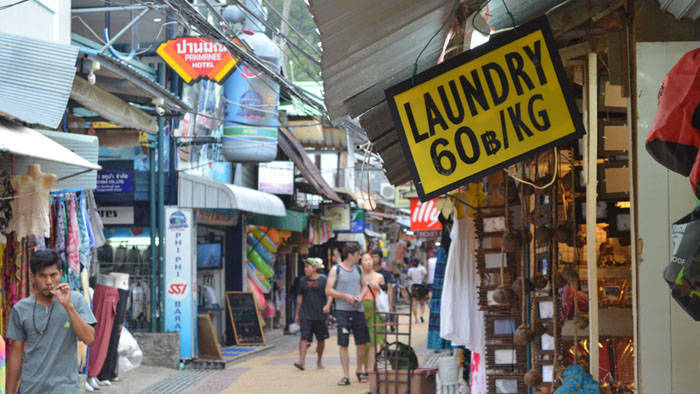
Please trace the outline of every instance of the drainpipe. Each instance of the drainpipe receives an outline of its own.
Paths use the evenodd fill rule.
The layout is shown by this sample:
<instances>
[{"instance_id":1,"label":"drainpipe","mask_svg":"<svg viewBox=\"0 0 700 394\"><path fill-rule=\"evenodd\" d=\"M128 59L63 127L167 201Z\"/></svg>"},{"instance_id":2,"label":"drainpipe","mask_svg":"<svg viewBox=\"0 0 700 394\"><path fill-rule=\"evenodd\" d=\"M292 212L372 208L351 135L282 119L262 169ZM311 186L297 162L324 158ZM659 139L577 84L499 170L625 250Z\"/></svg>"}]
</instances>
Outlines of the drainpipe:
<instances>
[{"instance_id":1,"label":"drainpipe","mask_svg":"<svg viewBox=\"0 0 700 394\"><path fill-rule=\"evenodd\" d=\"M164 216L164 182L163 159L165 157L163 129L164 129L164 121L162 117L157 117L158 127L157 144L158 160L156 164L157 168L158 186L157 206L158 214L158 236L159 240L158 257L158 268L159 291L158 290L159 302L160 332L164 332L165 328L165 323L163 311L165 297L164 272L164 227L165 223Z\"/></svg>"},{"instance_id":2,"label":"drainpipe","mask_svg":"<svg viewBox=\"0 0 700 394\"><path fill-rule=\"evenodd\" d=\"M156 203L156 193L155 146L153 143L149 143L149 194L150 210L149 214L150 220L150 236L151 258L150 270L151 274L150 289L151 332L157 332L157 314L158 302L157 293L157 281L158 276L157 267L157 261L158 257L156 239L156 222L157 218Z\"/></svg>"}]
</instances>

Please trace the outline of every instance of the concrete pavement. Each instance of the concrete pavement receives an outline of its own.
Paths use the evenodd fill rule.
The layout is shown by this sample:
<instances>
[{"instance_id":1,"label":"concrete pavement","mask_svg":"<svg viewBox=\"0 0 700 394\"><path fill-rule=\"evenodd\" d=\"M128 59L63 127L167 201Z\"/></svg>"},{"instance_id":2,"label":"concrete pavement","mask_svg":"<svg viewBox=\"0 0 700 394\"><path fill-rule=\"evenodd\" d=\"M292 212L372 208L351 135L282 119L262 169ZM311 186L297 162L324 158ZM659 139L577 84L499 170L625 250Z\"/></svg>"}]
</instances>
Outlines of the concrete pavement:
<instances>
[{"instance_id":1,"label":"concrete pavement","mask_svg":"<svg viewBox=\"0 0 700 394\"><path fill-rule=\"evenodd\" d=\"M192 393L280 393L291 394L295 393L312 394L345 393L365 393L369 391L369 383L358 383L354 374L356 363L354 355L355 349L351 339L350 347L351 386L337 386L337 382L342 376L336 335L333 331L326 343L323 360L326 369L320 370L316 369L316 343L312 344L307 354L306 371L300 371L292 365L298 360L298 336L287 336L281 339L273 351L233 366L209 376L187 392ZM412 325L412 345L418 355L419 363L423 363L431 353L426 347L428 326L427 311L424 323Z\"/></svg>"}]
</instances>

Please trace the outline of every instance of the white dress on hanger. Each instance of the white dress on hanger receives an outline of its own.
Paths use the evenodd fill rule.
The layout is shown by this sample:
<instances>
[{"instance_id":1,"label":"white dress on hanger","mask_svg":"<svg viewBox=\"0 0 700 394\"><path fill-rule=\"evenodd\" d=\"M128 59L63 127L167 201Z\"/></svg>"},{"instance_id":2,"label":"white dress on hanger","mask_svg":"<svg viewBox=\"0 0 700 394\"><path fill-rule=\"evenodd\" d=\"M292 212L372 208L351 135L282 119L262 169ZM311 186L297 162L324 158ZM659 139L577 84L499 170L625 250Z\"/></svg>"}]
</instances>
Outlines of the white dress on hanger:
<instances>
[{"instance_id":1,"label":"white dress on hanger","mask_svg":"<svg viewBox=\"0 0 700 394\"><path fill-rule=\"evenodd\" d=\"M484 314L479 309L478 296L478 287L481 279L477 273L475 253L477 246L476 232L473 219L466 215L460 220L455 220L451 233L451 242L448 256L441 300L440 321L440 337L451 341L453 346L464 346L473 352L483 354L485 346Z\"/></svg>"}]
</instances>

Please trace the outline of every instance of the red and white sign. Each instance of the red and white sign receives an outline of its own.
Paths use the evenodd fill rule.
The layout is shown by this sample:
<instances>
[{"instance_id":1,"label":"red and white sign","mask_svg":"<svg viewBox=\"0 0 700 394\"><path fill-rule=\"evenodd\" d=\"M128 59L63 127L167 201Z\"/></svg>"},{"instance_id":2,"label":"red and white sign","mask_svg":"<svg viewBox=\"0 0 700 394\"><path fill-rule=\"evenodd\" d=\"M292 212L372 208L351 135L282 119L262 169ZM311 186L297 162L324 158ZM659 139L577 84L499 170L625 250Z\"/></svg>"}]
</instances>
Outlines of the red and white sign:
<instances>
[{"instance_id":1,"label":"red and white sign","mask_svg":"<svg viewBox=\"0 0 700 394\"><path fill-rule=\"evenodd\" d=\"M416 198L410 200L410 209L411 213L410 216L411 230L414 231L437 230L442 230L442 225L438 219L440 212L436 205L437 199L433 199L425 202L420 202L420 200Z\"/></svg>"},{"instance_id":2,"label":"red and white sign","mask_svg":"<svg viewBox=\"0 0 700 394\"><path fill-rule=\"evenodd\" d=\"M239 59L233 57L224 46L213 40L203 37L181 37L176 39L167 41L160 44L156 51L165 61L184 81L190 85L202 79L207 79L222 84L225 80L234 70ZM240 45L239 40L233 40Z\"/></svg>"}]
</instances>

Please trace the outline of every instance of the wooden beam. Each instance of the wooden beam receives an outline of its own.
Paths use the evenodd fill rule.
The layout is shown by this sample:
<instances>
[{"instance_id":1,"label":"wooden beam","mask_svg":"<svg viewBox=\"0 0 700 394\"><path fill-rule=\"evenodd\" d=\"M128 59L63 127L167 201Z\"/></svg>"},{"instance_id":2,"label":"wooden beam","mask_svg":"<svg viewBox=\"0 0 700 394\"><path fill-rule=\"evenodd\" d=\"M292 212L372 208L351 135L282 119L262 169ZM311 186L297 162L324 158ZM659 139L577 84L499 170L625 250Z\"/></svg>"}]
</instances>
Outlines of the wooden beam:
<instances>
[{"instance_id":1,"label":"wooden beam","mask_svg":"<svg viewBox=\"0 0 700 394\"><path fill-rule=\"evenodd\" d=\"M587 267L589 306L589 372L597 382L599 378L599 353L598 348L599 336L597 264L596 220L597 212L597 189L598 123L598 90L597 67L597 54L593 52L588 55L587 87L588 103L588 125L587 136L588 148L587 152L588 156L586 171L586 233Z\"/></svg>"},{"instance_id":2,"label":"wooden beam","mask_svg":"<svg viewBox=\"0 0 700 394\"><path fill-rule=\"evenodd\" d=\"M577 0L568 0L551 9L546 13L552 30L555 37L573 29L582 24L594 16L605 12L610 6L610 0L589 0L585 1Z\"/></svg>"},{"instance_id":3,"label":"wooden beam","mask_svg":"<svg viewBox=\"0 0 700 394\"><path fill-rule=\"evenodd\" d=\"M635 29L634 36L636 42L655 42L678 41L697 41L700 36L700 23L689 19L677 20L672 14L661 10L657 0L634 0L635 15L634 13Z\"/></svg>"},{"instance_id":4,"label":"wooden beam","mask_svg":"<svg viewBox=\"0 0 700 394\"><path fill-rule=\"evenodd\" d=\"M559 49L559 53L562 60L564 62L570 59L585 56L593 50L593 49L589 41L584 41L584 42Z\"/></svg>"}]
</instances>

